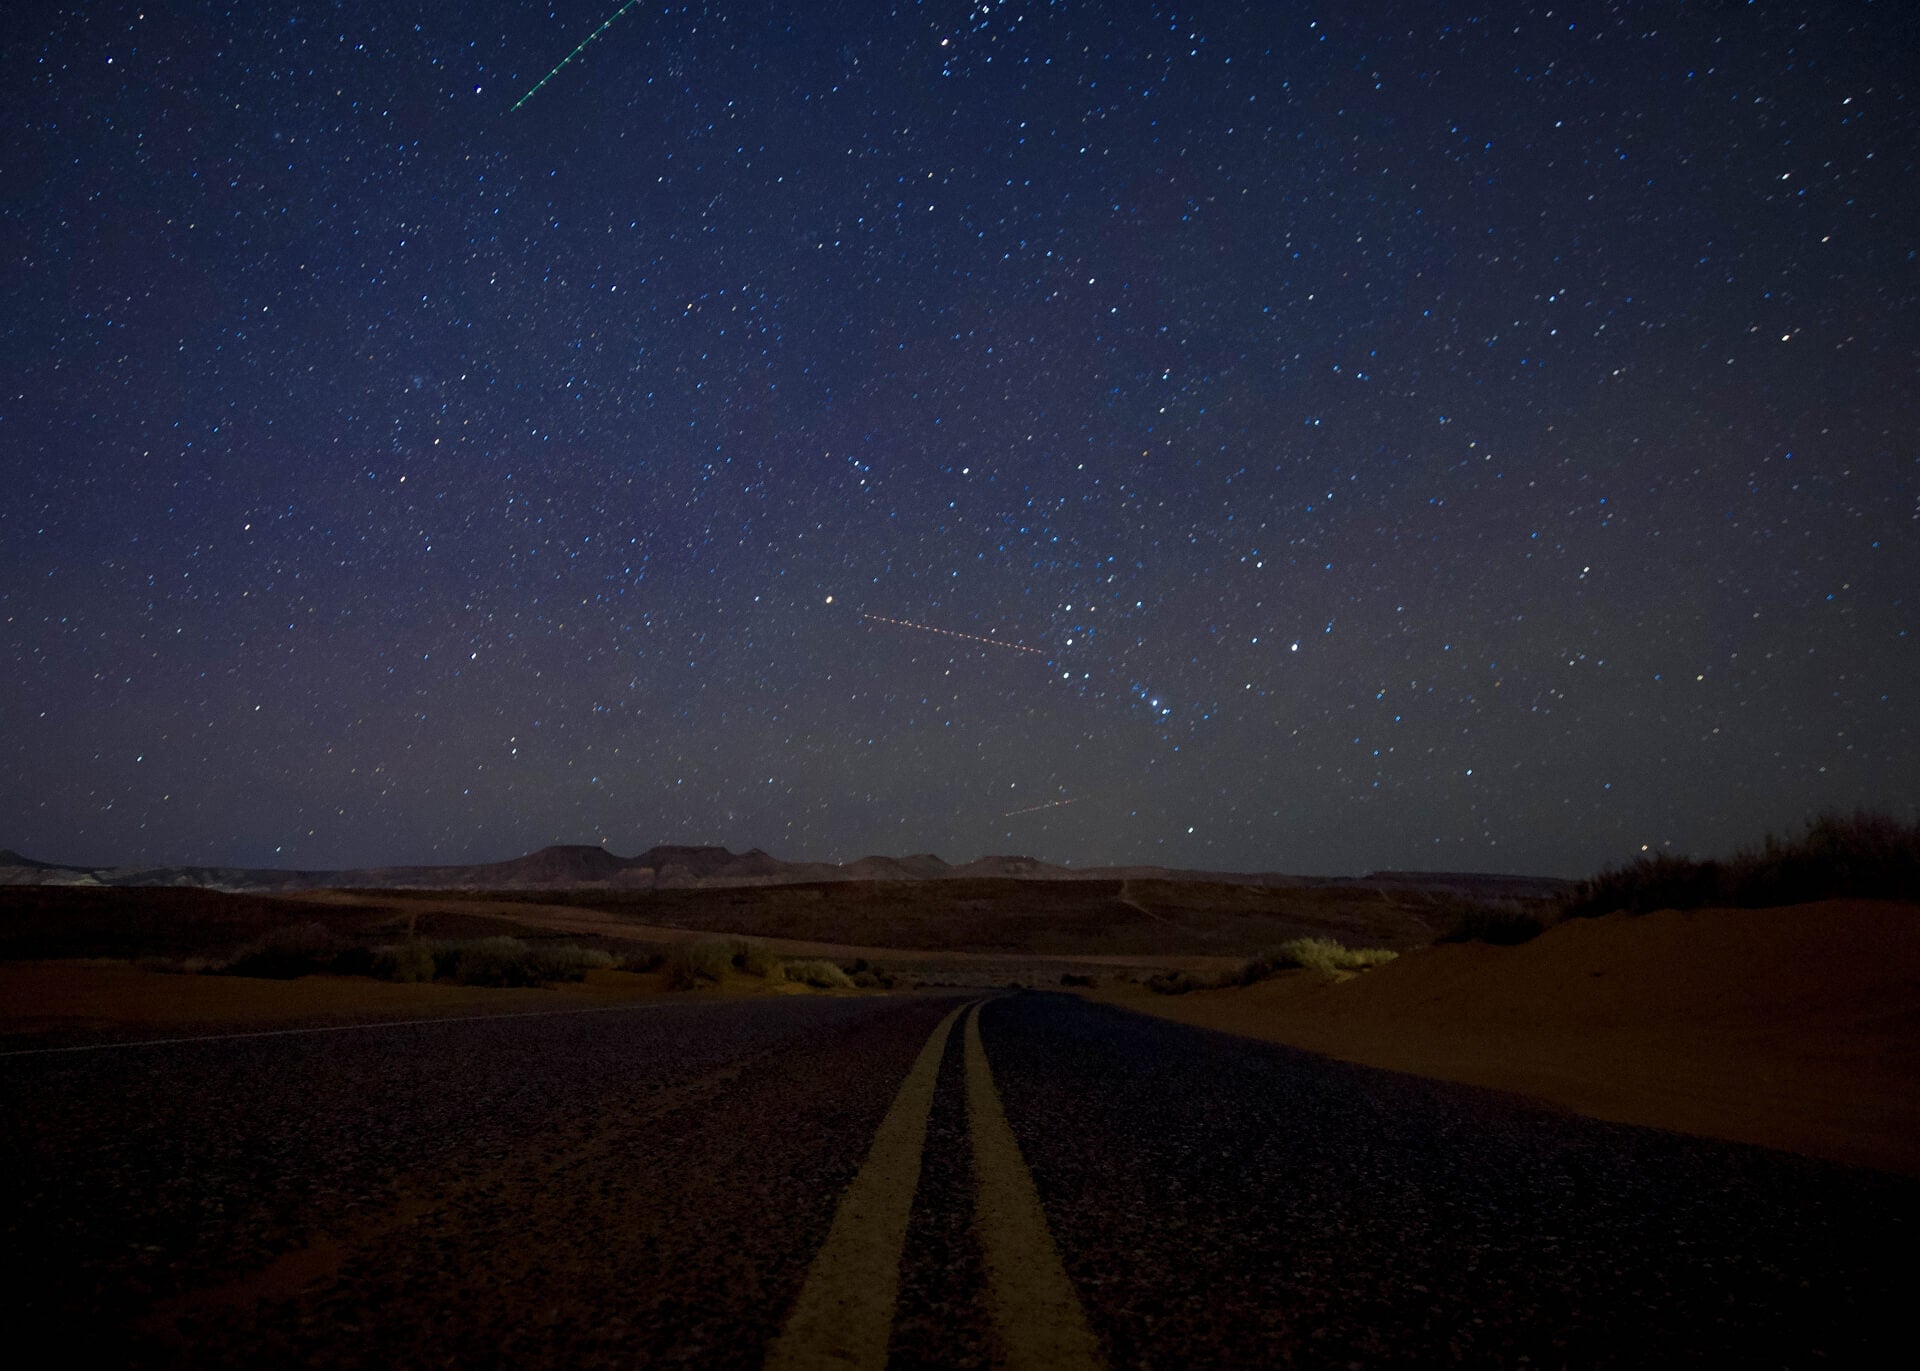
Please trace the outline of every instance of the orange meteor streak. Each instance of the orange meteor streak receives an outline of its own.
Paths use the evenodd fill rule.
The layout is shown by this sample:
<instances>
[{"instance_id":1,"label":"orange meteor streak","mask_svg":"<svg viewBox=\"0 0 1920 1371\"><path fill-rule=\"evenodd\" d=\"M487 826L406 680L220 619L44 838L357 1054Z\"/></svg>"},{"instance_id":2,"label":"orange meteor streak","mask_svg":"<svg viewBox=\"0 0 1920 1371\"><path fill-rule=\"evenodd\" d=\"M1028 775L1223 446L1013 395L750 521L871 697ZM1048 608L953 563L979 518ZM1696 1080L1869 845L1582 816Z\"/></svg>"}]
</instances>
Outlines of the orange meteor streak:
<instances>
[{"instance_id":1,"label":"orange meteor streak","mask_svg":"<svg viewBox=\"0 0 1920 1371\"><path fill-rule=\"evenodd\" d=\"M1076 802L1076 800L1072 798L1041 804L1006 812L1002 817L1011 817L1066 806Z\"/></svg>"},{"instance_id":2,"label":"orange meteor streak","mask_svg":"<svg viewBox=\"0 0 1920 1371\"><path fill-rule=\"evenodd\" d=\"M1047 654L1040 649L980 636L864 612L860 615L863 619L928 633L960 639L1008 650L1028 653L1045 657Z\"/></svg>"}]
</instances>

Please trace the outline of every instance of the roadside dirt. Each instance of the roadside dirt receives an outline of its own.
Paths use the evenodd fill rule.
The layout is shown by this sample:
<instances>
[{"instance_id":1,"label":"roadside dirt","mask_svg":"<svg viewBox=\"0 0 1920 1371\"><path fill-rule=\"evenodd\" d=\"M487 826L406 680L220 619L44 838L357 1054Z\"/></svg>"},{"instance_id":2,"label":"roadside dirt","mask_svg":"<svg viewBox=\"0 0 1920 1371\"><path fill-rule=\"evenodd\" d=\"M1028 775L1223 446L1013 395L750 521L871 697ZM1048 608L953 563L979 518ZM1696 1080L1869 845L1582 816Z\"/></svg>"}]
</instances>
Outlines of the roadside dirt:
<instances>
[{"instance_id":1,"label":"roadside dirt","mask_svg":"<svg viewBox=\"0 0 1920 1371\"><path fill-rule=\"evenodd\" d=\"M1249 988L1166 996L1120 981L1085 992L1092 998L1182 1022L1295 1046L1348 1061L1525 1094L1590 1116L1755 1144L1920 1176L1920 907L1879 902L1831 901L1780 909L1679 911L1572 921L1521 947L1445 946L1417 951L1347 982L1295 971Z\"/></svg>"},{"instance_id":2,"label":"roadside dirt","mask_svg":"<svg viewBox=\"0 0 1920 1371\"><path fill-rule=\"evenodd\" d=\"M670 997L676 1002L817 993L792 983L729 974L724 984L691 991L669 991L663 974L593 970L583 982L531 988L493 988L436 984L397 984L367 978L318 975L282 980L219 975L167 974L112 959L0 963L0 1046L17 1049L108 1037L141 1037L155 1031L242 1031L294 1023L375 1021L385 1019L564 1010Z\"/></svg>"},{"instance_id":3,"label":"roadside dirt","mask_svg":"<svg viewBox=\"0 0 1920 1371\"><path fill-rule=\"evenodd\" d=\"M363 891L345 892L325 891L286 896L289 903L345 906L498 920L529 929L653 946L703 942L722 937L746 937L785 957L820 957L849 961L860 958L890 966L1031 967L1034 976L1078 967L1102 967L1117 970L1175 967L1196 970L1220 970L1237 963L1235 958L1211 954L1182 956L964 951L790 938L643 923L629 916L586 907L511 900L483 900L467 897L444 900L409 895L389 898Z\"/></svg>"}]
</instances>

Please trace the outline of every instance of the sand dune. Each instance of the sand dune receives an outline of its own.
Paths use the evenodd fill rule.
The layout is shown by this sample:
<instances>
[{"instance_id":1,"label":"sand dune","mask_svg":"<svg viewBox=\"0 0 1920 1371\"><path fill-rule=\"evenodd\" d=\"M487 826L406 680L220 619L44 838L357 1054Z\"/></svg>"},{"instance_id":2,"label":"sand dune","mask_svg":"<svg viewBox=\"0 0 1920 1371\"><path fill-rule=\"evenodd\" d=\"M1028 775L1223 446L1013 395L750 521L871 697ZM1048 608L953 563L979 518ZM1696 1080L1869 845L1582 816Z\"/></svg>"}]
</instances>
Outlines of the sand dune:
<instances>
[{"instance_id":1,"label":"sand dune","mask_svg":"<svg viewBox=\"0 0 1920 1371\"><path fill-rule=\"evenodd\" d=\"M1872 901L1829 901L1777 909L1676 911L1568 922L1523 947L1444 946L1421 950L1346 983L1294 972L1248 989L1161 996L1127 984L1104 987L1095 995L1157 1015L1298 1046L1356 1062L1528 1094L1597 1117L1749 1142L1920 1176L1920 907Z\"/></svg>"}]
</instances>

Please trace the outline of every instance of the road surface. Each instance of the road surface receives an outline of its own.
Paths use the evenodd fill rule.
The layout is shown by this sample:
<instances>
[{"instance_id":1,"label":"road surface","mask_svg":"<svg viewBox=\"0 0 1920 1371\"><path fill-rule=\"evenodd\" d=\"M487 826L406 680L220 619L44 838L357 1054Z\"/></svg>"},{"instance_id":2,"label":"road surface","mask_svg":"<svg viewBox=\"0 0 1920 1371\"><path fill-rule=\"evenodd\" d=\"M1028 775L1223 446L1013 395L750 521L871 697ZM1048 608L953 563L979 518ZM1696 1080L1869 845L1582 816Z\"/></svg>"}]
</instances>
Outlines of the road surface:
<instances>
[{"instance_id":1,"label":"road surface","mask_svg":"<svg viewBox=\"0 0 1920 1371\"><path fill-rule=\"evenodd\" d=\"M8 1296L17 1327L51 1331L70 1352L132 1365L898 1366L1858 1366L1913 1290L1920 1185L1779 1154L1555 1114L1500 1095L1361 1068L1052 995L757 999L217 1038L0 1056L0 1223L17 1267Z\"/></svg>"}]
</instances>

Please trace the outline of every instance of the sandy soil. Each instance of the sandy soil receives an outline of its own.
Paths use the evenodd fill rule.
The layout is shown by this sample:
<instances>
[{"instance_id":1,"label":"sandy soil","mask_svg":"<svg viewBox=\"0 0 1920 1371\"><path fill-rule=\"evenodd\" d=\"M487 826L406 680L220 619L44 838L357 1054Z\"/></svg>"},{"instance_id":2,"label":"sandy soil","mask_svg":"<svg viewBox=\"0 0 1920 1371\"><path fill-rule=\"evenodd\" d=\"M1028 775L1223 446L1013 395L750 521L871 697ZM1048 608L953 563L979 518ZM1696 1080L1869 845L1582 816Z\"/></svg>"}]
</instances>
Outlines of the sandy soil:
<instances>
[{"instance_id":1,"label":"sandy soil","mask_svg":"<svg viewBox=\"0 0 1920 1371\"><path fill-rule=\"evenodd\" d=\"M1573 921L1521 947L1447 946L1423 950L1344 983L1297 971L1250 988L1164 996L1121 982L1088 992L1092 997L1175 1020L1274 1041L1360 1063L1522 1093L1592 1116L1763 1145L1920 1176L1920 907L1876 902L1831 901L1771 910L1710 910Z\"/></svg>"},{"instance_id":2,"label":"sandy soil","mask_svg":"<svg viewBox=\"0 0 1920 1371\"><path fill-rule=\"evenodd\" d=\"M296 1023L562 1010L665 997L678 1001L817 993L795 984L729 974L723 986L687 991L668 991L663 973L591 971L583 982L532 988L494 988L432 984L395 984L362 977L312 976L280 981L236 976L167 974L112 959L0 963L0 1042L15 1049L98 1037L141 1038L158 1031L229 1031Z\"/></svg>"},{"instance_id":3,"label":"sandy soil","mask_svg":"<svg viewBox=\"0 0 1920 1371\"><path fill-rule=\"evenodd\" d=\"M425 892L352 890L279 897L289 907L304 898L355 906L378 904L391 911L430 907L437 917L471 916L486 908L505 918L518 906L607 918L601 931L624 927L726 934L800 943L903 949L929 955L1078 957L1090 953L1163 959L1205 955L1238 958L1298 936L1333 936L1352 946L1420 947L1450 921L1460 901L1434 892L1334 889L1272 889L1211 883L1147 880L1027 881L970 880L870 882L629 892L594 890Z\"/></svg>"},{"instance_id":4,"label":"sandy soil","mask_svg":"<svg viewBox=\"0 0 1920 1371\"><path fill-rule=\"evenodd\" d=\"M784 957L821 957L848 962L860 958L891 967L953 967L1030 968L1038 975L1069 969L1106 968L1117 970L1175 967L1199 971L1221 970L1238 964L1238 958L1208 953L1169 956L1149 954L985 952L792 938L645 923L627 915L586 907L510 899L486 900L465 896L444 900L414 895L390 897L363 891L322 891L285 896L286 903L384 909L401 915L409 911L498 920L523 928L653 946L710 941L718 937L745 936Z\"/></svg>"}]
</instances>

